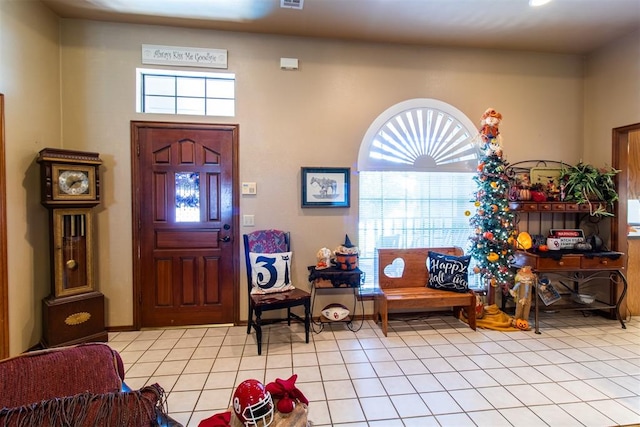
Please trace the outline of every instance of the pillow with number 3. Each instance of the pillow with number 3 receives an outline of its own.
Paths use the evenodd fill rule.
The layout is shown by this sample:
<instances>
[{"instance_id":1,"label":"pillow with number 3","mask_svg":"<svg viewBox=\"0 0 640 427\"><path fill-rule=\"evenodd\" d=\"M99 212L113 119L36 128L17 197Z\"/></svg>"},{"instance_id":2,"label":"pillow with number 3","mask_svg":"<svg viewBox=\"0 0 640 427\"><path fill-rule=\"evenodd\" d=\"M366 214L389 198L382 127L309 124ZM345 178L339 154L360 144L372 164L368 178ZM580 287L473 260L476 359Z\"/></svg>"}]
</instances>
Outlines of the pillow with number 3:
<instances>
[{"instance_id":1,"label":"pillow with number 3","mask_svg":"<svg viewBox=\"0 0 640 427\"><path fill-rule=\"evenodd\" d=\"M291 262L292 252L276 253L255 253L251 252L249 255L251 264L252 278L252 294L263 294L288 291L295 288L291 283Z\"/></svg>"}]
</instances>

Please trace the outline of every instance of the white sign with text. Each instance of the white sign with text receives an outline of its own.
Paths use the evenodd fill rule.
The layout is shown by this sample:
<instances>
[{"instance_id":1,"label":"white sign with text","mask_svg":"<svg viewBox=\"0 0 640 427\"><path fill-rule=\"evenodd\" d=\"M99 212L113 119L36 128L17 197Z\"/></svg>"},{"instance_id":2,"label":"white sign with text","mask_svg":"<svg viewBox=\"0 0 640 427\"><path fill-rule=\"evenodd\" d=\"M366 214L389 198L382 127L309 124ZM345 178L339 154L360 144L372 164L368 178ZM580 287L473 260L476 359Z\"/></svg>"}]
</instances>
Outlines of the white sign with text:
<instances>
[{"instance_id":1,"label":"white sign with text","mask_svg":"<svg viewBox=\"0 0 640 427\"><path fill-rule=\"evenodd\" d=\"M227 49L214 49L172 46L152 45L142 44L142 64L149 64L198 67L215 68L227 68Z\"/></svg>"}]
</instances>

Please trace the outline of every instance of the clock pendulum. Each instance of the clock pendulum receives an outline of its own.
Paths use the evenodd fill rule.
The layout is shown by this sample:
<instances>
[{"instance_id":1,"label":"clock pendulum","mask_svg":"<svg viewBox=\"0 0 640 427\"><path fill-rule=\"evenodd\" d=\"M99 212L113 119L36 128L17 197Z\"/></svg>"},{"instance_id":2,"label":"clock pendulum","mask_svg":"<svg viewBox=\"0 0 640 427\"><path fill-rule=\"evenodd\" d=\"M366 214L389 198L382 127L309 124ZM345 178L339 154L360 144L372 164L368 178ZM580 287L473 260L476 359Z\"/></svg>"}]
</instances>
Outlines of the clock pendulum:
<instances>
[{"instance_id":1,"label":"clock pendulum","mask_svg":"<svg viewBox=\"0 0 640 427\"><path fill-rule=\"evenodd\" d=\"M48 347L76 344L91 341L107 341L104 317L104 295L97 291L93 273L94 266L93 229L93 208L100 203L99 166L102 162L97 153L47 148L41 151L37 160L40 165L42 194L41 203L48 209L50 225L51 283L51 294L43 300L43 346Z\"/></svg>"}]
</instances>

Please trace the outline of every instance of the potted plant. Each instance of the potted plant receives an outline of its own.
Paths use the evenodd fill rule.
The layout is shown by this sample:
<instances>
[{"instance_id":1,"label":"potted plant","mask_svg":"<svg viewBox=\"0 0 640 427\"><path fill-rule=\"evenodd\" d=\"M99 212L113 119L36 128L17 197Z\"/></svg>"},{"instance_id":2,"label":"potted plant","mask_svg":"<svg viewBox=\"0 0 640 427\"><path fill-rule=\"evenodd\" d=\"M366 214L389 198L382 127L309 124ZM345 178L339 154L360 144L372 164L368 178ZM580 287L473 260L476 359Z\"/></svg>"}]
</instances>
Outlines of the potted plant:
<instances>
[{"instance_id":1,"label":"potted plant","mask_svg":"<svg viewBox=\"0 0 640 427\"><path fill-rule=\"evenodd\" d=\"M615 187L614 176L621 171L609 167L597 168L592 165L581 162L573 166L568 166L562 165L560 183L563 188L564 198L565 201L571 201L581 204L589 204L590 208L590 212L592 216L613 216L609 209L616 200L618 200L618 195Z\"/></svg>"}]
</instances>

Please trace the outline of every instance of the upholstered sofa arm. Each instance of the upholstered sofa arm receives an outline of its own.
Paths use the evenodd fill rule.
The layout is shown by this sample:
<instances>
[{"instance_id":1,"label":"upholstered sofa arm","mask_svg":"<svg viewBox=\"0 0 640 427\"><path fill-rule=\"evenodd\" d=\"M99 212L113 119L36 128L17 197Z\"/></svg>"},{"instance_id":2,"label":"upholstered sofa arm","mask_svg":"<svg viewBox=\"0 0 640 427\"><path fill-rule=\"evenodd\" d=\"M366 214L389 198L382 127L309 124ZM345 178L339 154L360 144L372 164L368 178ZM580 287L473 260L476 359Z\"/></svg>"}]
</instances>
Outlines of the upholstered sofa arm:
<instances>
[{"instance_id":1,"label":"upholstered sofa arm","mask_svg":"<svg viewBox=\"0 0 640 427\"><path fill-rule=\"evenodd\" d=\"M0 361L0 408L18 407L57 397L71 396L86 392L97 394L116 392L121 390L124 373L123 363L118 353L107 345L102 343L91 343L76 346L55 348L27 353Z\"/></svg>"},{"instance_id":2,"label":"upholstered sofa arm","mask_svg":"<svg viewBox=\"0 0 640 427\"><path fill-rule=\"evenodd\" d=\"M10 408L0 409L0 425L12 427L30 426L47 427L72 426L110 426L149 427L158 425L158 413L162 411L164 391L157 383L135 391L95 394L87 392L65 397L45 400L33 404Z\"/></svg>"},{"instance_id":3,"label":"upholstered sofa arm","mask_svg":"<svg viewBox=\"0 0 640 427\"><path fill-rule=\"evenodd\" d=\"M0 361L0 426L125 426L129 427L164 426L182 426L166 415L165 392L157 383L138 390L129 390L124 383L124 366L119 353L103 343L90 343L75 346L55 348L32 352Z\"/></svg>"}]
</instances>

